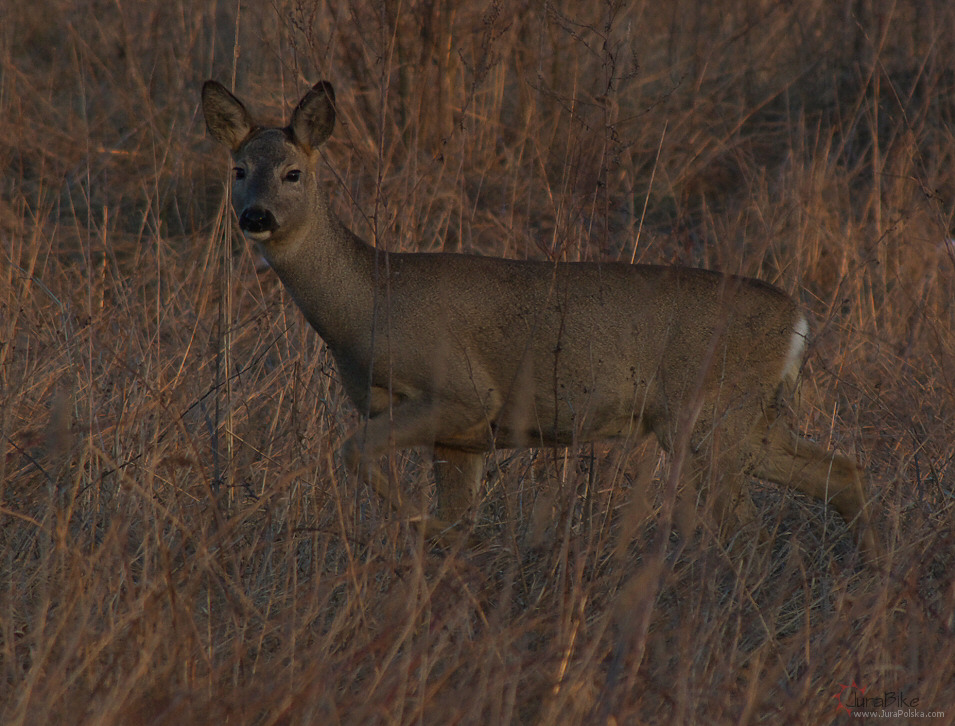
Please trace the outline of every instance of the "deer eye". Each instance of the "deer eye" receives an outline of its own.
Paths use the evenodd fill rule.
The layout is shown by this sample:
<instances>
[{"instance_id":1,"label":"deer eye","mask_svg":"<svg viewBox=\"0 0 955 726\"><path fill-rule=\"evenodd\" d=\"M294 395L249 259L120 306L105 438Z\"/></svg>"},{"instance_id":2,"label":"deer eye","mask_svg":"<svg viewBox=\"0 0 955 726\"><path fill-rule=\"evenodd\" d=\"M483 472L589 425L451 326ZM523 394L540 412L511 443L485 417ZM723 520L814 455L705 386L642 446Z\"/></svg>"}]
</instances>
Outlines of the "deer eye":
<instances>
[{"instance_id":1,"label":"deer eye","mask_svg":"<svg viewBox=\"0 0 955 726\"><path fill-rule=\"evenodd\" d=\"M245 178L246 174L246 170L241 167L234 167L233 171L235 180L241 180Z\"/></svg>"},{"instance_id":2,"label":"deer eye","mask_svg":"<svg viewBox=\"0 0 955 726\"><path fill-rule=\"evenodd\" d=\"M290 182L294 183L299 181L301 176L301 170L294 169L287 172L284 177L284 181Z\"/></svg>"}]
</instances>

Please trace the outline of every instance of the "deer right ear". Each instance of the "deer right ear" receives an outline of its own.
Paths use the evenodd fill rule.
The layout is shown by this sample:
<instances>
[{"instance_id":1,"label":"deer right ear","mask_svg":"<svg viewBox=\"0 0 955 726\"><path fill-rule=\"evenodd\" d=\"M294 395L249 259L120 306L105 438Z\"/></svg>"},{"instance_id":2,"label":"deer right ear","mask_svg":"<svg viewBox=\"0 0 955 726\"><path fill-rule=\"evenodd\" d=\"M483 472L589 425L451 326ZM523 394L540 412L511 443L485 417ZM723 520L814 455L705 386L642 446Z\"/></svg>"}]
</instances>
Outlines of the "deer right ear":
<instances>
[{"instance_id":1,"label":"deer right ear","mask_svg":"<svg viewBox=\"0 0 955 726\"><path fill-rule=\"evenodd\" d=\"M204 83L202 90L202 106L207 128L212 137L229 147L234 153L253 130L253 126L251 116L240 101L218 82L210 80Z\"/></svg>"},{"instance_id":2,"label":"deer right ear","mask_svg":"<svg viewBox=\"0 0 955 726\"><path fill-rule=\"evenodd\" d=\"M320 81L305 95L293 111L290 128L295 139L306 150L310 151L325 142L331 133L334 126L336 115L334 103L335 97L332 85L326 81Z\"/></svg>"}]
</instances>

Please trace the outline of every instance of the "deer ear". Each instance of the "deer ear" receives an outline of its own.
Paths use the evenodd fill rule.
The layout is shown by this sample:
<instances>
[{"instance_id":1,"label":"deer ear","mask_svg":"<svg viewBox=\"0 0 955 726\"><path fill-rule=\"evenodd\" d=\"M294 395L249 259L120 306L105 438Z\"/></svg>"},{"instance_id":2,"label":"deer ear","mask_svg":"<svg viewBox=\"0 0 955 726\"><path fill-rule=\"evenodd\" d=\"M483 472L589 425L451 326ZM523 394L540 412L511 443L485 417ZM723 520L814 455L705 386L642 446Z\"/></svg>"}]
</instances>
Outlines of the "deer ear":
<instances>
[{"instance_id":1,"label":"deer ear","mask_svg":"<svg viewBox=\"0 0 955 726\"><path fill-rule=\"evenodd\" d=\"M210 80L205 82L202 89L202 108L208 131L213 138L229 147L232 151L236 151L253 129L253 122L248 112L240 101L218 82Z\"/></svg>"},{"instance_id":2,"label":"deer ear","mask_svg":"<svg viewBox=\"0 0 955 726\"><path fill-rule=\"evenodd\" d=\"M290 125L290 129L296 142L309 152L326 141L334 126L336 114L334 104L335 100L334 91L332 85L326 81L321 81L314 86L302 99L293 111Z\"/></svg>"}]
</instances>

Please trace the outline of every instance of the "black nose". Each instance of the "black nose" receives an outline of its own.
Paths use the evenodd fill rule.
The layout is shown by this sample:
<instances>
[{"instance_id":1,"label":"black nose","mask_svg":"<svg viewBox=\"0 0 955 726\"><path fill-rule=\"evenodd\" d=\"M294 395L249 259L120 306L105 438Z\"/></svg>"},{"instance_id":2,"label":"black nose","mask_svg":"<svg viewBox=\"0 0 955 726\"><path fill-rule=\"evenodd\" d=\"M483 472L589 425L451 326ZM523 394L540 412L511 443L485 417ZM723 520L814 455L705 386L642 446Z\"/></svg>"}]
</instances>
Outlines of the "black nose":
<instances>
[{"instance_id":1,"label":"black nose","mask_svg":"<svg viewBox=\"0 0 955 726\"><path fill-rule=\"evenodd\" d=\"M243 231L254 233L267 232L271 232L276 230L278 225L274 216L269 210L256 207L252 207L243 211L239 219L240 227Z\"/></svg>"}]
</instances>

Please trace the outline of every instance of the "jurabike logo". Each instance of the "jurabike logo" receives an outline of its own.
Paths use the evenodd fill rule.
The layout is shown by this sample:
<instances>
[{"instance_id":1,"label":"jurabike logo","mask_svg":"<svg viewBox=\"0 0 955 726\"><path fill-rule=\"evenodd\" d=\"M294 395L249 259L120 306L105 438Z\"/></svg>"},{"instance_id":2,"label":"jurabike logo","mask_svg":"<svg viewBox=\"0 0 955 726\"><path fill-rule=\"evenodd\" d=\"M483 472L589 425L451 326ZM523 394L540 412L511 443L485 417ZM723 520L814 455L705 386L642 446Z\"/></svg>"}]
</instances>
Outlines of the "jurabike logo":
<instances>
[{"instance_id":1,"label":"jurabike logo","mask_svg":"<svg viewBox=\"0 0 955 726\"><path fill-rule=\"evenodd\" d=\"M886 710L917 709L920 699L916 696L912 696L901 689L897 691L884 691L880 694L867 693L867 689L853 680L850 684L838 684L840 690L833 696L837 701L836 711L852 715L857 709L879 709Z\"/></svg>"}]
</instances>

